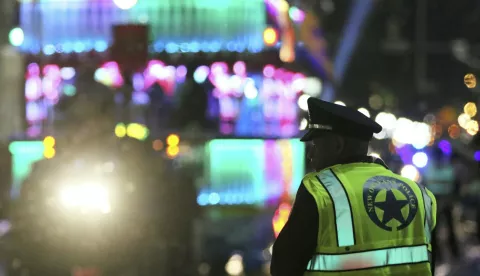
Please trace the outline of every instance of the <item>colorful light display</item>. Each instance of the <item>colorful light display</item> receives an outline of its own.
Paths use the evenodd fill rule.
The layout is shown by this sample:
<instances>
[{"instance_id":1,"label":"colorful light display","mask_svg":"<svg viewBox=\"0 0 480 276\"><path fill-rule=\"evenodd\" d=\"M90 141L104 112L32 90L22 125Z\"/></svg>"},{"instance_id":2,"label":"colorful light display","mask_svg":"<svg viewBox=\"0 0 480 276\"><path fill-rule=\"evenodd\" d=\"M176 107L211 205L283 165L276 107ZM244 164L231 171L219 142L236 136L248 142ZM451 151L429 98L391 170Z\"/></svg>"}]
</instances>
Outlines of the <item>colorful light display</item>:
<instances>
[{"instance_id":1,"label":"colorful light display","mask_svg":"<svg viewBox=\"0 0 480 276\"><path fill-rule=\"evenodd\" d=\"M197 83L211 82L213 89L210 96L209 112L211 117L219 117L221 122L220 132L224 134L231 134L250 137L254 136L261 137L292 137L298 133L299 117L298 99L307 85L307 80L303 74L293 72L270 65L265 66L262 75L248 72L246 65L242 60L233 64L232 71L225 62L215 62L209 66L203 65L196 68L193 76ZM143 74L139 73L133 76L134 96L133 101L139 104L145 104L144 100L148 100L147 91L155 83L159 84L164 92L169 97L174 98L184 80L188 69L182 65L175 67L158 60L151 60ZM95 76L96 81L112 87L120 87L123 82L118 66L115 62L107 62L96 71Z\"/></svg>"},{"instance_id":2,"label":"colorful light display","mask_svg":"<svg viewBox=\"0 0 480 276\"><path fill-rule=\"evenodd\" d=\"M262 35L266 25L265 3L261 0L236 1L232 0L212 0L184 1L170 0L154 1L114 0L80 1L38 0L40 1L22 1L21 6L21 27L26 37L21 46L23 50L35 53L43 52L48 55L59 53L83 52L93 50L101 52L107 49L111 41L111 26L115 24L136 23L149 24L153 51L180 52L216 52L223 50L240 52L245 51L257 52L263 49Z\"/></svg>"},{"instance_id":3,"label":"colorful light display","mask_svg":"<svg viewBox=\"0 0 480 276\"><path fill-rule=\"evenodd\" d=\"M37 63L28 64L26 75L25 91L26 105L26 116L28 124L27 135L34 137L41 134L43 130L43 123L49 120L53 120L53 115L52 108L59 101L62 96L75 96L76 90L74 83L76 73L74 68L68 67L60 68L59 66L51 64L40 67Z\"/></svg>"},{"instance_id":4,"label":"colorful light display","mask_svg":"<svg viewBox=\"0 0 480 276\"><path fill-rule=\"evenodd\" d=\"M205 176L207 187L201 190L197 200L200 205L207 205L226 204L230 205L239 204L262 204L273 199L278 199L286 193L291 195L295 193L305 172L304 156L305 152L304 144L297 140L258 140L254 139L248 140L226 140L220 139L210 141L207 145L207 169Z\"/></svg>"}]
</instances>

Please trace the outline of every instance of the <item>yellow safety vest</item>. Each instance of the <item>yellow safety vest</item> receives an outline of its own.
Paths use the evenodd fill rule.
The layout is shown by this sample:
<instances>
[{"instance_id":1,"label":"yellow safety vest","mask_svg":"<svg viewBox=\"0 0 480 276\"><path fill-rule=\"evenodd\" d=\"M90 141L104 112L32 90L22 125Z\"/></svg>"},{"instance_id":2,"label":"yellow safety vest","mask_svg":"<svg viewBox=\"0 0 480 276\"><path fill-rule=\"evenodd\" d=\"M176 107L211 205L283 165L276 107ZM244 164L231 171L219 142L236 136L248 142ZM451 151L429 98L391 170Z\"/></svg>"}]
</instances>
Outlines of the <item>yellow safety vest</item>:
<instances>
[{"instance_id":1,"label":"yellow safety vest","mask_svg":"<svg viewBox=\"0 0 480 276\"><path fill-rule=\"evenodd\" d=\"M353 163L333 166L318 172L307 174L303 180L305 187L314 197L318 207L319 218L319 229L316 252L312 257L306 269L305 276L321 275L356 275L431 275L430 261L431 257L431 232L436 224L436 200L432 193L425 188L408 179L395 174L381 165L373 163Z\"/></svg>"}]
</instances>

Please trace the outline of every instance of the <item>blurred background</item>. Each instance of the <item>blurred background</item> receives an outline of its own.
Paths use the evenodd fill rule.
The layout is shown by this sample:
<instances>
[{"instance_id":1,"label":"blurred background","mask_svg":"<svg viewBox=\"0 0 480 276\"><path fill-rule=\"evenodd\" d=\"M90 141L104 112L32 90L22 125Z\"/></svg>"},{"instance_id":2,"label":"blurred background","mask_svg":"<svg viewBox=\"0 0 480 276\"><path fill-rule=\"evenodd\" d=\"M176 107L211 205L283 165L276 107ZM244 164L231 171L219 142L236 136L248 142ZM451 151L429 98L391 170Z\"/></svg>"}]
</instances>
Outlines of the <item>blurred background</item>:
<instances>
[{"instance_id":1,"label":"blurred background","mask_svg":"<svg viewBox=\"0 0 480 276\"><path fill-rule=\"evenodd\" d=\"M437 275L480 275L478 242L480 237L480 180L478 176L480 147L477 105L480 90L476 84L476 74L480 72L480 1L389 0L53 0L5 0L0 2L0 112L2 119L0 126L0 275L268 275L271 246L288 217L294 196L304 174L308 171L305 146L298 138L307 124L306 101L311 96L356 108L385 127L373 140L370 154L384 159L393 171L429 186L437 197L439 206L437 234L438 252Z\"/></svg>"}]
</instances>

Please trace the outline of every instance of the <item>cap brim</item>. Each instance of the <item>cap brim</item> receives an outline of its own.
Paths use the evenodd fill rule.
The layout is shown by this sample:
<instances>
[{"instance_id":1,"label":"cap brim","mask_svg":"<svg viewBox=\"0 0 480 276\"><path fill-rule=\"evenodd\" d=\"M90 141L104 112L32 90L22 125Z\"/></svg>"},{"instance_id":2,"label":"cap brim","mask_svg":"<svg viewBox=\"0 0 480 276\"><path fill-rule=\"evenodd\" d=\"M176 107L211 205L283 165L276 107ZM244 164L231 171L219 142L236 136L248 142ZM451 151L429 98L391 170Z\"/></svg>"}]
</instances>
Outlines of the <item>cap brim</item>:
<instances>
[{"instance_id":1,"label":"cap brim","mask_svg":"<svg viewBox=\"0 0 480 276\"><path fill-rule=\"evenodd\" d=\"M304 142L308 142L313 140L317 135L318 131L314 129L309 129L304 135L301 139L300 137L300 141Z\"/></svg>"}]
</instances>

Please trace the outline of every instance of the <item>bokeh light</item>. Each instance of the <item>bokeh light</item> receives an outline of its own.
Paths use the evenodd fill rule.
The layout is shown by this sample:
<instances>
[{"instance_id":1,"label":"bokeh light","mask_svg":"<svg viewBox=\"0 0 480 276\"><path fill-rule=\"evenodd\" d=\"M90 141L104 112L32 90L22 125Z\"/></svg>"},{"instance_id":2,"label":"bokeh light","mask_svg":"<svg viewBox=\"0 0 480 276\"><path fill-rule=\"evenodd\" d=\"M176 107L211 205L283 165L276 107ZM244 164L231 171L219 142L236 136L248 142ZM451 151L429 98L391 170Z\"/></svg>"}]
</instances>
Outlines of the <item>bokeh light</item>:
<instances>
[{"instance_id":1,"label":"bokeh light","mask_svg":"<svg viewBox=\"0 0 480 276\"><path fill-rule=\"evenodd\" d=\"M471 117L474 117L477 113L477 109L476 104L472 102L468 102L464 107L464 113Z\"/></svg>"},{"instance_id":2,"label":"bokeh light","mask_svg":"<svg viewBox=\"0 0 480 276\"><path fill-rule=\"evenodd\" d=\"M231 256L231 257L228 261L225 267L225 271L226 271L228 275L233 276L238 276L242 275L244 271L243 258L242 256L238 254L235 254Z\"/></svg>"},{"instance_id":3,"label":"bokeh light","mask_svg":"<svg viewBox=\"0 0 480 276\"><path fill-rule=\"evenodd\" d=\"M466 128L466 130L468 134L472 135L472 136L477 134L479 130L479 125L477 121L475 120L471 120L467 123Z\"/></svg>"},{"instance_id":4,"label":"bokeh light","mask_svg":"<svg viewBox=\"0 0 480 276\"><path fill-rule=\"evenodd\" d=\"M428 157L426 153L424 152L418 152L414 154L412 158L412 162L416 167L420 168L424 168L428 163Z\"/></svg>"},{"instance_id":5,"label":"bokeh light","mask_svg":"<svg viewBox=\"0 0 480 276\"><path fill-rule=\"evenodd\" d=\"M263 35L264 42L266 46L273 46L277 44L278 40L278 35L276 30L271 27L269 27L265 29Z\"/></svg>"},{"instance_id":6,"label":"bokeh light","mask_svg":"<svg viewBox=\"0 0 480 276\"><path fill-rule=\"evenodd\" d=\"M114 4L119 8L123 10L128 10L132 8L137 4L138 0L113 0Z\"/></svg>"},{"instance_id":7,"label":"bokeh light","mask_svg":"<svg viewBox=\"0 0 480 276\"><path fill-rule=\"evenodd\" d=\"M401 170L401 176L402 176L409 179L413 181L418 181L420 177L419 170L412 165L408 164L409 165L405 165Z\"/></svg>"},{"instance_id":8,"label":"bokeh light","mask_svg":"<svg viewBox=\"0 0 480 276\"><path fill-rule=\"evenodd\" d=\"M370 113L367 109L362 107L363 108L359 108L358 111L368 117L370 117Z\"/></svg>"},{"instance_id":9,"label":"bokeh light","mask_svg":"<svg viewBox=\"0 0 480 276\"><path fill-rule=\"evenodd\" d=\"M465 129L467 125L467 123L471 120L471 116L467 115L469 114L463 113L459 115L458 119L458 123L461 127Z\"/></svg>"},{"instance_id":10,"label":"bokeh light","mask_svg":"<svg viewBox=\"0 0 480 276\"><path fill-rule=\"evenodd\" d=\"M25 38L24 33L22 29L18 27L14 28L9 32L9 41L12 46L18 47L22 45L24 41Z\"/></svg>"},{"instance_id":11,"label":"bokeh light","mask_svg":"<svg viewBox=\"0 0 480 276\"><path fill-rule=\"evenodd\" d=\"M346 104L344 102L340 101L335 101L334 103L341 106L346 106Z\"/></svg>"},{"instance_id":12,"label":"bokeh light","mask_svg":"<svg viewBox=\"0 0 480 276\"><path fill-rule=\"evenodd\" d=\"M167 138L166 141L168 146L178 146L180 141L180 139L178 135L174 134L170 134Z\"/></svg>"},{"instance_id":13,"label":"bokeh light","mask_svg":"<svg viewBox=\"0 0 480 276\"><path fill-rule=\"evenodd\" d=\"M477 82L476 77L474 74L469 73L464 76L464 83L467 87L471 89L476 87Z\"/></svg>"}]
</instances>

